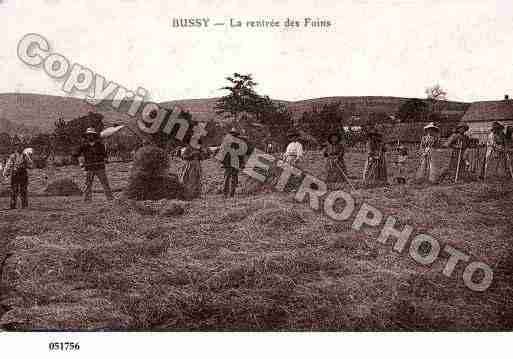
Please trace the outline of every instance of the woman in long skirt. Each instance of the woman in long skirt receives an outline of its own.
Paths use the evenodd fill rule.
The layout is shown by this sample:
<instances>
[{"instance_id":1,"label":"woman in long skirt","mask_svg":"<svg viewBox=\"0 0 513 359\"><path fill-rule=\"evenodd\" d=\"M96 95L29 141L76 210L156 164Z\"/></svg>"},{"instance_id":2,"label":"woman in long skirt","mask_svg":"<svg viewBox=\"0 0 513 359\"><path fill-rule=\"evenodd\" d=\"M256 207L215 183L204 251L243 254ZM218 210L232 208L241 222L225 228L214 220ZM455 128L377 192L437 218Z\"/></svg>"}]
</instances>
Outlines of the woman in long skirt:
<instances>
[{"instance_id":1,"label":"woman in long skirt","mask_svg":"<svg viewBox=\"0 0 513 359\"><path fill-rule=\"evenodd\" d=\"M378 166L378 174L377 178L380 183L386 184L388 180L388 175L386 157L386 147L384 142L383 141L381 133L378 138L379 138L379 153L380 151Z\"/></svg>"},{"instance_id":2,"label":"woman in long skirt","mask_svg":"<svg viewBox=\"0 0 513 359\"><path fill-rule=\"evenodd\" d=\"M179 179L183 186L184 190L184 199L191 200L197 198L201 195L201 175L202 177L201 161L208 158L208 152L202 147L195 149L189 143L182 153L182 159L186 161L180 174Z\"/></svg>"},{"instance_id":3,"label":"woman in long skirt","mask_svg":"<svg viewBox=\"0 0 513 359\"><path fill-rule=\"evenodd\" d=\"M425 135L422 137L419 152L421 161L416 174L416 181L420 183L425 182L436 183L439 169L435 160L434 159L434 155L439 142L439 129L433 122L424 127Z\"/></svg>"},{"instance_id":4,"label":"woman in long skirt","mask_svg":"<svg viewBox=\"0 0 513 359\"><path fill-rule=\"evenodd\" d=\"M347 173L346 168L344 160L344 154L345 152L343 144L341 142L341 137L338 133L334 133L329 136L327 145L324 150L324 156L326 159L326 174L327 172L326 183L331 184L342 182L346 182L348 180L346 179Z\"/></svg>"},{"instance_id":5,"label":"woman in long skirt","mask_svg":"<svg viewBox=\"0 0 513 359\"><path fill-rule=\"evenodd\" d=\"M492 178L500 178L508 175L508 166L506 154L506 138L503 131L504 130L504 126L498 122L494 122L490 133L487 140L487 150L485 159L485 170L484 179L486 180Z\"/></svg>"},{"instance_id":6,"label":"woman in long skirt","mask_svg":"<svg viewBox=\"0 0 513 359\"><path fill-rule=\"evenodd\" d=\"M471 179L471 175L467 169L464 158L465 158L465 152L471 145L471 141L469 137L464 134L469 128L469 126L463 123L459 123L456 128L456 132L450 136L444 146L452 149L451 155L448 166L445 169L440 177L440 181L449 180L447 181L455 182L460 180L467 181Z\"/></svg>"},{"instance_id":7,"label":"woman in long skirt","mask_svg":"<svg viewBox=\"0 0 513 359\"><path fill-rule=\"evenodd\" d=\"M370 130L368 133L368 137L366 145L367 151L367 158L364 169L363 178L364 185L375 185L381 182L386 182L387 177L385 154L385 149L382 140L382 135L374 130Z\"/></svg>"}]
</instances>

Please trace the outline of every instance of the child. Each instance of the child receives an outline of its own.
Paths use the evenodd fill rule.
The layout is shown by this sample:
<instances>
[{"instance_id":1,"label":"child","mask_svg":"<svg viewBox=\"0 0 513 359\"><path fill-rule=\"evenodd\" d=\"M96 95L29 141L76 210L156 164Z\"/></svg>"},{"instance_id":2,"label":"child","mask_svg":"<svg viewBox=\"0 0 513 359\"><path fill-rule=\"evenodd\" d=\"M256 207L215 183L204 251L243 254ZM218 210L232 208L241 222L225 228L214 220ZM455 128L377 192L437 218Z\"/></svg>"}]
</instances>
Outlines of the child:
<instances>
[{"instance_id":1,"label":"child","mask_svg":"<svg viewBox=\"0 0 513 359\"><path fill-rule=\"evenodd\" d=\"M395 166L397 170L396 179L396 183L399 184L406 184L406 164L408 157L408 152L405 146L401 145L398 145L395 150L394 163Z\"/></svg>"}]
</instances>

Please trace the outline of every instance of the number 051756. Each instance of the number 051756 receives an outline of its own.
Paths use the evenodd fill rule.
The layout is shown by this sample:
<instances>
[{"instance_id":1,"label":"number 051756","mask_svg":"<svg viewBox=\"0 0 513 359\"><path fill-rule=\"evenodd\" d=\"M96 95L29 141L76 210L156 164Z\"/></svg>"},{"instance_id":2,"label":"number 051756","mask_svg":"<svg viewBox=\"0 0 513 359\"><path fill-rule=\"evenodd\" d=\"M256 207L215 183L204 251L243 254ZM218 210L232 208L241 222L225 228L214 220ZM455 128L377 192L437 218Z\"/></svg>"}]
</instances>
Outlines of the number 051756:
<instances>
[{"instance_id":1,"label":"number 051756","mask_svg":"<svg viewBox=\"0 0 513 359\"><path fill-rule=\"evenodd\" d=\"M52 351L76 351L80 350L80 344L77 342L50 342L49 345L49 350Z\"/></svg>"}]
</instances>

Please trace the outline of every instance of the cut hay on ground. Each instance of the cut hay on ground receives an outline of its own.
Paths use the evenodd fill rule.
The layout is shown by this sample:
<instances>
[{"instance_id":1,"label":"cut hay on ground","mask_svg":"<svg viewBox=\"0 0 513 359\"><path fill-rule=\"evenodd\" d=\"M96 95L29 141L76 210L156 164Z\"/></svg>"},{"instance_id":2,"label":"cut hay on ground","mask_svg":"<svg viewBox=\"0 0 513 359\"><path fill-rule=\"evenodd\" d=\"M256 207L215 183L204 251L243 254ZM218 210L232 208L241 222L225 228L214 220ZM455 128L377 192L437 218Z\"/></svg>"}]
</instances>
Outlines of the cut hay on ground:
<instances>
[{"instance_id":1,"label":"cut hay on ground","mask_svg":"<svg viewBox=\"0 0 513 359\"><path fill-rule=\"evenodd\" d=\"M450 279L441 273L448 258L442 249L441 260L430 267L414 263L407 248L400 254L393 250L393 237L385 245L376 241L381 228L366 226L360 231L352 230L352 221L336 222L295 201L292 194L273 193L226 199L211 192L192 202L168 201L126 201L127 207L101 201L90 204L83 203L80 198L48 197L31 199L30 210L8 212L2 217L8 230L13 255L8 258L1 283L0 301L8 311L0 320L4 329L24 329L233 330L397 330L513 330L512 273L513 259L511 214L513 210L513 185L470 183L446 186L398 186L364 189L356 200L356 209L363 201L398 218L397 230L410 223L417 232L430 234L440 241L441 246L448 244L471 256L472 261L483 261L494 269L494 283L485 293L472 292L464 284L461 276L466 265L459 263ZM203 163L205 188L217 187L224 174L218 162L208 160ZM363 165L363 155L348 153L350 175L357 176ZM323 169L322 156L314 152L304 163L313 174ZM164 216L165 208L172 203L184 208L184 215ZM83 173L69 168L71 178L82 178ZM149 215L130 209L133 203L148 211ZM120 186L127 178L122 175L116 180ZM118 168L116 164L111 171L113 178ZM9 199L1 199L6 207Z\"/></svg>"},{"instance_id":2,"label":"cut hay on ground","mask_svg":"<svg viewBox=\"0 0 513 359\"><path fill-rule=\"evenodd\" d=\"M63 178L49 183L45 189L43 194L50 196L78 196L82 195L82 192L77 184L71 179L67 178Z\"/></svg>"}]
</instances>

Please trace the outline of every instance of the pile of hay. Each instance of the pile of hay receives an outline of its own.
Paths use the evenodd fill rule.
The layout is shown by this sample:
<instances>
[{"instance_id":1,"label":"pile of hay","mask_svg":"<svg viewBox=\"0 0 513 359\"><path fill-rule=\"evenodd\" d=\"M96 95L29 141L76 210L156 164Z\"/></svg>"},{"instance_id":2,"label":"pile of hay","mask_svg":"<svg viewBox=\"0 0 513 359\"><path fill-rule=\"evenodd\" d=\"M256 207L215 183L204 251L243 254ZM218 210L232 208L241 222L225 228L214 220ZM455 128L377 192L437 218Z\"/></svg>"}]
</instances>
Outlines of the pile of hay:
<instances>
[{"instance_id":1,"label":"pile of hay","mask_svg":"<svg viewBox=\"0 0 513 359\"><path fill-rule=\"evenodd\" d=\"M49 183L43 193L50 196L78 196L82 195L82 192L78 186L73 180L68 178L63 178L65 179L60 179Z\"/></svg>"},{"instance_id":2,"label":"pile of hay","mask_svg":"<svg viewBox=\"0 0 513 359\"><path fill-rule=\"evenodd\" d=\"M267 235L275 235L279 232L291 232L297 230L306 223L302 216L296 210L285 208L272 208L270 209L264 209L256 212L250 219L250 231L255 231Z\"/></svg>"},{"instance_id":3,"label":"pile of hay","mask_svg":"<svg viewBox=\"0 0 513 359\"><path fill-rule=\"evenodd\" d=\"M164 151L155 145L145 145L136 152L134 163L132 167L128 185L123 194L127 199L139 200L182 199L183 195L183 189L176 175L168 173L169 166L168 157Z\"/></svg>"}]
</instances>

